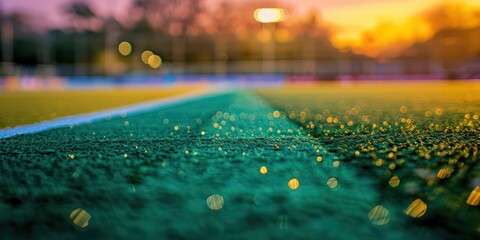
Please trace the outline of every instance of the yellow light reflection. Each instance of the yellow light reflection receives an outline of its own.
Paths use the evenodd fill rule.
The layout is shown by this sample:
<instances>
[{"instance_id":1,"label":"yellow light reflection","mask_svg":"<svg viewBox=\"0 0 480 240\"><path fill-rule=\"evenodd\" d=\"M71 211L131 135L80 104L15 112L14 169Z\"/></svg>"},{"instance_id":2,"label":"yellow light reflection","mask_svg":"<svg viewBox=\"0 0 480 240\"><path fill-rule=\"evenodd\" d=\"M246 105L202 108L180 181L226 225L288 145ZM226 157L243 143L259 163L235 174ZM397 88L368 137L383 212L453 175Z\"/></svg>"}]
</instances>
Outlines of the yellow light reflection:
<instances>
[{"instance_id":1,"label":"yellow light reflection","mask_svg":"<svg viewBox=\"0 0 480 240\"><path fill-rule=\"evenodd\" d=\"M375 161L375 165L378 167L380 167L386 162L382 159L379 159Z\"/></svg>"},{"instance_id":2,"label":"yellow light reflection","mask_svg":"<svg viewBox=\"0 0 480 240\"><path fill-rule=\"evenodd\" d=\"M148 58L148 64L151 68L156 69L160 67L162 63L162 62L161 58L157 55L153 55Z\"/></svg>"},{"instance_id":3,"label":"yellow light reflection","mask_svg":"<svg viewBox=\"0 0 480 240\"><path fill-rule=\"evenodd\" d=\"M132 49L132 47L130 43L125 41L121 42L118 46L118 49L119 53L123 55L123 56L127 56L131 53Z\"/></svg>"},{"instance_id":4,"label":"yellow light reflection","mask_svg":"<svg viewBox=\"0 0 480 240\"><path fill-rule=\"evenodd\" d=\"M267 167L266 166L262 166L260 169L260 173L262 174L266 174L268 171Z\"/></svg>"},{"instance_id":5,"label":"yellow light reflection","mask_svg":"<svg viewBox=\"0 0 480 240\"><path fill-rule=\"evenodd\" d=\"M207 202L207 206L212 210L219 210L223 208L224 204L224 200L222 196L217 194L212 194L214 195L209 196L206 201Z\"/></svg>"},{"instance_id":6,"label":"yellow light reflection","mask_svg":"<svg viewBox=\"0 0 480 240\"><path fill-rule=\"evenodd\" d=\"M389 169L394 170L396 168L396 164L394 163L390 163L389 165Z\"/></svg>"},{"instance_id":7,"label":"yellow light reflection","mask_svg":"<svg viewBox=\"0 0 480 240\"><path fill-rule=\"evenodd\" d=\"M294 190L298 189L299 185L299 180L297 178L294 178L290 179L288 183L288 187L293 190Z\"/></svg>"},{"instance_id":8,"label":"yellow light reflection","mask_svg":"<svg viewBox=\"0 0 480 240\"><path fill-rule=\"evenodd\" d=\"M148 51L144 51L141 56L142 61L146 64L148 65L148 63L149 65L148 60L153 54L152 52L147 50Z\"/></svg>"},{"instance_id":9,"label":"yellow light reflection","mask_svg":"<svg viewBox=\"0 0 480 240\"><path fill-rule=\"evenodd\" d=\"M397 176L393 176L389 181L389 185L394 188L398 186L400 183L400 178Z\"/></svg>"},{"instance_id":10,"label":"yellow light reflection","mask_svg":"<svg viewBox=\"0 0 480 240\"><path fill-rule=\"evenodd\" d=\"M70 213L69 217L75 225L76 226L80 228L86 228L88 225L91 218L91 215L86 211L80 208L79 208L77 209L76 209Z\"/></svg>"},{"instance_id":11,"label":"yellow light reflection","mask_svg":"<svg viewBox=\"0 0 480 240\"><path fill-rule=\"evenodd\" d=\"M444 179L450 177L450 176L453 171L453 169L446 167L441 169L440 169L437 174L437 177L440 179Z\"/></svg>"},{"instance_id":12,"label":"yellow light reflection","mask_svg":"<svg viewBox=\"0 0 480 240\"><path fill-rule=\"evenodd\" d=\"M280 112L279 111L275 111L274 110L273 115L275 118L279 118L280 116Z\"/></svg>"},{"instance_id":13,"label":"yellow light reflection","mask_svg":"<svg viewBox=\"0 0 480 240\"><path fill-rule=\"evenodd\" d=\"M331 188L334 188L338 186L338 182L336 178L331 178L327 181L327 185Z\"/></svg>"},{"instance_id":14,"label":"yellow light reflection","mask_svg":"<svg viewBox=\"0 0 480 240\"><path fill-rule=\"evenodd\" d=\"M278 8L257 8L254 13L254 17L257 22L266 23L274 23L284 21L286 13L284 9Z\"/></svg>"},{"instance_id":15,"label":"yellow light reflection","mask_svg":"<svg viewBox=\"0 0 480 240\"><path fill-rule=\"evenodd\" d=\"M426 213L427 208L427 204L420 199L417 199L411 203L409 207L405 210L405 214L415 218L418 218L422 216Z\"/></svg>"},{"instance_id":16,"label":"yellow light reflection","mask_svg":"<svg viewBox=\"0 0 480 240\"><path fill-rule=\"evenodd\" d=\"M339 161L335 161L331 164L335 167L339 167L340 163Z\"/></svg>"},{"instance_id":17,"label":"yellow light reflection","mask_svg":"<svg viewBox=\"0 0 480 240\"><path fill-rule=\"evenodd\" d=\"M371 222L375 225L384 225L390 222L389 212L388 209L387 209L381 205L379 205L375 207L368 213L368 217Z\"/></svg>"},{"instance_id":18,"label":"yellow light reflection","mask_svg":"<svg viewBox=\"0 0 480 240\"><path fill-rule=\"evenodd\" d=\"M472 206L476 206L480 205L480 186L477 186L471 193L466 202L467 204Z\"/></svg>"}]
</instances>

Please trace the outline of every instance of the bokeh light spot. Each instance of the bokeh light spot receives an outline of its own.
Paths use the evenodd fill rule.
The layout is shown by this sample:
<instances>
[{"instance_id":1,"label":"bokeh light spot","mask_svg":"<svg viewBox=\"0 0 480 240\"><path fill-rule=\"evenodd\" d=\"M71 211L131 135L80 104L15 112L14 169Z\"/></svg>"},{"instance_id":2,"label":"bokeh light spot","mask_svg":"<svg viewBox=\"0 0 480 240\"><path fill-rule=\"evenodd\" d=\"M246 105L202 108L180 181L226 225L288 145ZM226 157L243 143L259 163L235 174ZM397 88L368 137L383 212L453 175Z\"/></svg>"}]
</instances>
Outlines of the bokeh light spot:
<instances>
[{"instance_id":1,"label":"bokeh light spot","mask_svg":"<svg viewBox=\"0 0 480 240\"><path fill-rule=\"evenodd\" d=\"M78 208L76 209L70 213L69 217L70 219L76 227L82 228L86 228L88 225L91 218L91 215L86 211L80 208Z\"/></svg>"},{"instance_id":2,"label":"bokeh light spot","mask_svg":"<svg viewBox=\"0 0 480 240\"><path fill-rule=\"evenodd\" d=\"M132 45L128 42L125 41L121 42L118 46L118 50L120 54L124 56L128 56L132 51Z\"/></svg>"},{"instance_id":3,"label":"bokeh light spot","mask_svg":"<svg viewBox=\"0 0 480 240\"><path fill-rule=\"evenodd\" d=\"M389 181L389 185L394 188L398 186L400 183L400 178L398 176L394 176L392 177L391 177Z\"/></svg>"},{"instance_id":4,"label":"bokeh light spot","mask_svg":"<svg viewBox=\"0 0 480 240\"><path fill-rule=\"evenodd\" d=\"M440 169L437 174L437 177L440 179L445 179L449 177L450 177L450 176L453 171L453 169L449 167L445 167L441 169Z\"/></svg>"},{"instance_id":5,"label":"bokeh light spot","mask_svg":"<svg viewBox=\"0 0 480 240\"><path fill-rule=\"evenodd\" d=\"M338 182L336 178L331 178L327 180L327 184L330 188L334 188L338 186Z\"/></svg>"},{"instance_id":6,"label":"bokeh light spot","mask_svg":"<svg viewBox=\"0 0 480 240\"><path fill-rule=\"evenodd\" d=\"M279 118L280 116L280 112L279 111L275 111L274 110L273 115L275 118Z\"/></svg>"},{"instance_id":7,"label":"bokeh light spot","mask_svg":"<svg viewBox=\"0 0 480 240\"><path fill-rule=\"evenodd\" d=\"M151 68L156 69L160 67L162 63L162 59L157 55L151 55L148 59L148 64Z\"/></svg>"},{"instance_id":8,"label":"bokeh light spot","mask_svg":"<svg viewBox=\"0 0 480 240\"><path fill-rule=\"evenodd\" d=\"M262 174L266 174L268 171L267 167L266 166L262 166L260 169L260 173Z\"/></svg>"},{"instance_id":9,"label":"bokeh light spot","mask_svg":"<svg viewBox=\"0 0 480 240\"><path fill-rule=\"evenodd\" d=\"M255 10L254 15L255 20L262 23L271 23L280 22L286 19L285 18L286 13L284 9L278 8L259 8Z\"/></svg>"},{"instance_id":10,"label":"bokeh light spot","mask_svg":"<svg viewBox=\"0 0 480 240\"><path fill-rule=\"evenodd\" d=\"M477 186L471 193L468 198L466 202L469 205L474 206L478 206L480 203L480 186Z\"/></svg>"},{"instance_id":11,"label":"bokeh light spot","mask_svg":"<svg viewBox=\"0 0 480 240\"><path fill-rule=\"evenodd\" d=\"M426 212L427 208L427 204L425 203L420 199L417 199L411 203L409 207L405 210L405 214L410 216L416 218L423 216Z\"/></svg>"},{"instance_id":12,"label":"bokeh light spot","mask_svg":"<svg viewBox=\"0 0 480 240\"><path fill-rule=\"evenodd\" d=\"M333 164L334 167L339 167L340 166L340 162L338 161L334 161Z\"/></svg>"},{"instance_id":13,"label":"bokeh light spot","mask_svg":"<svg viewBox=\"0 0 480 240\"><path fill-rule=\"evenodd\" d=\"M297 178L293 178L291 179L290 179L288 183L288 187L293 190L294 190L298 189L299 185L300 184L298 179Z\"/></svg>"},{"instance_id":14,"label":"bokeh light spot","mask_svg":"<svg viewBox=\"0 0 480 240\"><path fill-rule=\"evenodd\" d=\"M151 51L148 50L144 51L141 55L142 62L143 62L148 65L148 63L149 65L148 60L153 54Z\"/></svg>"},{"instance_id":15,"label":"bokeh light spot","mask_svg":"<svg viewBox=\"0 0 480 240\"><path fill-rule=\"evenodd\" d=\"M375 225L379 225L380 226L389 223L390 219L389 213L388 209L387 209L381 205L379 205L375 207L368 213L368 217L371 222Z\"/></svg>"},{"instance_id":16,"label":"bokeh light spot","mask_svg":"<svg viewBox=\"0 0 480 240\"><path fill-rule=\"evenodd\" d=\"M209 196L206 201L208 207L212 210L219 210L223 208L224 204L224 200L222 196L217 194L212 194L214 195Z\"/></svg>"}]
</instances>

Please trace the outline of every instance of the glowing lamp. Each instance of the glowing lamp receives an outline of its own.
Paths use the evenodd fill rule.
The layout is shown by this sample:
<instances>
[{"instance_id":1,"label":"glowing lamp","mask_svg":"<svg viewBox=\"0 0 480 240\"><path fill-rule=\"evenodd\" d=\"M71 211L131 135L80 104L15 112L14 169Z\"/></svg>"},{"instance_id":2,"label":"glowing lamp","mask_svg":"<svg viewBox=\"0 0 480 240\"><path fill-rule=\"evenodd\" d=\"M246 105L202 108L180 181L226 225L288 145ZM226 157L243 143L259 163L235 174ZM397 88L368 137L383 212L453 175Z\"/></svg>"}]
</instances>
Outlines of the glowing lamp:
<instances>
[{"instance_id":1,"label":"glowing lamp","mask_svg":"<svg viewBox=\"0 0 480 240\"><path fill-rule=\"evenodd\" d=\"M278 8L257 8L254 13L254 17L257 22L264 23L272 23L281 22L285 20L286 12L284 9Z\"/></svg>"}]
</instances>

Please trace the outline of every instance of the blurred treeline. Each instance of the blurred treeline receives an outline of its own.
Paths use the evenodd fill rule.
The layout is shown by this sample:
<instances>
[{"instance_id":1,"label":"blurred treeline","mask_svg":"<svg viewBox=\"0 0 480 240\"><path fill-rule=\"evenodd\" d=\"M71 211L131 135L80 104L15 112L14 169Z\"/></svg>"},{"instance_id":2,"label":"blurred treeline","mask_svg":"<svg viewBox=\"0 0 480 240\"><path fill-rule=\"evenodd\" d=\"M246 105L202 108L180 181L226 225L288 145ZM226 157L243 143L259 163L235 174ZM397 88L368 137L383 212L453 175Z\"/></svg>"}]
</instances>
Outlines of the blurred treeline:
<instances>
[{"instance_id":1,"label":"blurred treeline","mask_svg":"<svg viewBox=\"0 0 480 240\"><path fill-rule=\"evenodd\" d=\"M128 10L128 17L119 19L97 13L94 7L83 1L72 2L60 9L65 19L64 27L53 29L41 29L36 26L36 21L42 21L20 12L2 13L0 54L2 61L1 74L32 74L68 76L75 75L86 76L152 72L141 60L142 51L149 50L162 57L164 67L154 72L199 73L249 73L262 71L261 62L265 57L265 44L276 45L273 49L276 68L269 71L278 73L315 75L331 79L343 74L446 74L449 78L474 77L480 70L480 26L459 27L447 25L437 28L431 37L410 44L393 55L386 57L380 53L376 56L336 45L332 41L336 31L335 26L328 24L317 11L301 16L290 16L288 21L278 23L267 29L253 19L253 10L258 7L283 7L289 10L289 6L265 2L260 5L252 2L238 3L227 1L215 6L207 6L203 0L132 0ZM125 56L118 53L117 46L122 41L129 41L133 47L131 55ZM384 31L380 28L375 35L365 35L365 46L375 41Z\"/></svg>"}]
</instances>

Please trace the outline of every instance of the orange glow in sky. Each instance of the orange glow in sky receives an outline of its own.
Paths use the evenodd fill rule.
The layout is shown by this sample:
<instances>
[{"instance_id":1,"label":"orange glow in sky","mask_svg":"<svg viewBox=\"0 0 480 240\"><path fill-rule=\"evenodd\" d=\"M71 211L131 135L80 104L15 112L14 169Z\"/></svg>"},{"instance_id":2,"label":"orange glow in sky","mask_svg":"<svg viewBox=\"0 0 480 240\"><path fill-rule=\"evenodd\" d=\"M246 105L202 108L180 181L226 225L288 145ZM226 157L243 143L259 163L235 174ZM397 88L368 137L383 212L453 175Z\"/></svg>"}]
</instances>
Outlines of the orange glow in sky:
<instances>
[{"instance_id":1,"label":"orange glow in sky","mask_svg":"<svg viewBox=\"0 0 480 240\"><path fill-rule=\"evenodd\" d=\"M347 50L350 49L357 53L364 54L376 57L380 55L391 56L395 56L399 52L415 42L427 40L437 31L443 27L469 27L480 26L480 20L477 14L480 14L480 1L476 0L386 0L381 1L371 0L352 0L349 5L337 6L333 5L323 9L322 14L324 20L334 25L334 32L331 38L333 45L341 49ZM442 8L438 6L444 6L443 9L448 19L439 19L435 20L428 16L433 15L432 8ZM305 0L313 4L315 1ZM457 25L455 21L462 23ZM434 29L436 25L438 29ZM443 10L436 10L440 12Z\"/></svg>"},{"instance_id":2,"label":"orange glow in sky","mask_svg":"<svg viewBox=\"0 0 480 240\"><path fill-rule=\"evenodd\" d=\"M450 27L461 28L480 26L480 0L337 0L333 1L327 0L302 0L292 1L288 0L272 1L264 1L270 7L276 3L291 7L292 11L291 17L287 22L292 22L304 17L313 11L318 12L324 25L329 27L330 32L329 39L335 47L346 51L350 50L356 53L386 59L397 55L414 43L428 40L439 30ZM206 0L213 5L222 0ZM250 2L261 5L262 1L252 0Z\"/></svg>"},{"instance_id":3,"label":"orange glow in sky","mask_svg":"<svg viewBox=\"0 0 480 240\"><path fill-rule=\"evenodd\" d=\"M223 2L239 4L253 3L259 7L289 7L289 16L286 25L299 19L314 11L319 13L323 26L329 26L330 34L330 40L335 47L344 50L351 50L357 53L377 57L385 57L394 56L399 52L416 42L427 40L440 30L447 27L462 28L480 26L480 0L298 0L294 1L286 0L246 0L242 1L224 0L204 0L206 8L213 9ZM54 25L59 26L66 21L61 9L65 4L77 0L47 0L43 1L21 0L3 1L2 8L8 11L18 10L33 13L33 18L41 17L45 23L50 21ZM113 15L120 19L128 19L131 0L87 0L101 16ZM253 16L253 12L244 16ZM276 4L282 6L271 6Z\"/></svg>"}]
</instances>

